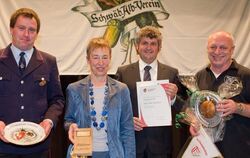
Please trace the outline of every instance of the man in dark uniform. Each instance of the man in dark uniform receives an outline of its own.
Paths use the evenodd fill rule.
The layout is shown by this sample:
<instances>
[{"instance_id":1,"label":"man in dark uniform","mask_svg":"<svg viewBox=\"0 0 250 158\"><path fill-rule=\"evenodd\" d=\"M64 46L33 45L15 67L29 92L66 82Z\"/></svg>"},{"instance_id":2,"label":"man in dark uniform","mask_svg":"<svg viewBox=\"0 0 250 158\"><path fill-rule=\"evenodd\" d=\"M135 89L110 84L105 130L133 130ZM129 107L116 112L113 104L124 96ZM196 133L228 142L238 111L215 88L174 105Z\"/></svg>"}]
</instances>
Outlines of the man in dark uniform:
<instances>
[{"instance_id":1,"label":"man in dark uniform","mask_svg":"<svg viewBox=\"0 0 250 158\"><path fill-rule=\"evenodd\" d=\"M5 49L0 50L0 129L0 158L48 158L48 151L50 140L51 129L56 125L59 115L62 114L64 106L64 99L59 78L59 74L55 57L39 50L34 47L34 43L38 35L40 28L40 21L38 15L33 10L26 8L21 8L13 13L10 20L10 31L12 38L12 43L8 45ZM19 121L30 121L38 124L45 130L46 139L37 144L28 146L20 146L9 143L4 136L4 130L7 125L14 122L18 122Z\"/></svg>"}]
</instances>

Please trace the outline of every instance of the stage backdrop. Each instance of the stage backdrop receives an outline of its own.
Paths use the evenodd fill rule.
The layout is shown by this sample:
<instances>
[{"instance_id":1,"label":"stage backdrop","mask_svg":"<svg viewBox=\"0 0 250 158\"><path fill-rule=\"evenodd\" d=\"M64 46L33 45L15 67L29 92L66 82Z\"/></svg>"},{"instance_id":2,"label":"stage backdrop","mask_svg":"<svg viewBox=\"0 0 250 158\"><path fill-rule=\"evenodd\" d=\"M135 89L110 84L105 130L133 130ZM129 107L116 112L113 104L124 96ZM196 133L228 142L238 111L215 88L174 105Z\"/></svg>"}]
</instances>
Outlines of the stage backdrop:
<instances>
[{"instance_id":1,"label":"stage backdrop","mask_svg":"<svg viewBox=\"0 0 250 158\"><path fill-rule=\"evenodd\" d=\"M35 45L40 49L56 56L58 61L59 70L61 75L79 75L88 73L88 66L85 58L86 54L86 46L90 38L102 36L107 39L112 47L112 60L109 73L114 75L119 65L128 64L137 60L137 55L134 46L135 33L142 27L148 25L158 26L163 35L163 46L161 52L158 57L161 62L178 68L181 74L187 74L194 73L207 64L206 45L207 36L211 33L218 30L224 30L230 32L234 35L236 42L236 48L234 56L238 62L250 68L250 64L249 60L250 56L250 28L249 24L250 20L250 0L147 0L0 0L0 48L4 48L11 40L9 29L9 19L12 13L17 9L21 7L29 7L35 10L39 14L41 21L41 30Z\"/></svg>"}]
</instances>

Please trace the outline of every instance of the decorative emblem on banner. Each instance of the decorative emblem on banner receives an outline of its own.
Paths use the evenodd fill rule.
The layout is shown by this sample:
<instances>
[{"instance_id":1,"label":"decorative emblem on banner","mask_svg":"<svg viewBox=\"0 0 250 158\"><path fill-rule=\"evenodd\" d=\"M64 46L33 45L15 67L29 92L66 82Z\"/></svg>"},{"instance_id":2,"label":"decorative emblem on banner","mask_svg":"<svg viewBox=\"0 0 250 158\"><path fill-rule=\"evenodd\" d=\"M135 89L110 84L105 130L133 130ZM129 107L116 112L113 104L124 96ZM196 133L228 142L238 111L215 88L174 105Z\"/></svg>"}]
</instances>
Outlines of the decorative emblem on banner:
<instances>
[{"instance_id":1,"label":"decorative emblem on banner","mask_svg":"<svg viewBox=\"0 0 250 158\"><path fill-rule=\"evenodd\" d=\"M97 0L95 1L83 0L83 4L73 7L72 11L78 12L85 16L89 21L92 27L107 27L103 35L104 39L108 41L111 47L115 47L120 38L121 45L123 50L126 54L122 64L125 64L128 59L131 64L131 58L132 48L135 42L135 38L136 28L141 28L145 26L149 26L149 25L157 27L163 27L157 22L160 20L165 20L169 18L169 14L163 7L160 0Z\"/></svg>"}]
</instances>

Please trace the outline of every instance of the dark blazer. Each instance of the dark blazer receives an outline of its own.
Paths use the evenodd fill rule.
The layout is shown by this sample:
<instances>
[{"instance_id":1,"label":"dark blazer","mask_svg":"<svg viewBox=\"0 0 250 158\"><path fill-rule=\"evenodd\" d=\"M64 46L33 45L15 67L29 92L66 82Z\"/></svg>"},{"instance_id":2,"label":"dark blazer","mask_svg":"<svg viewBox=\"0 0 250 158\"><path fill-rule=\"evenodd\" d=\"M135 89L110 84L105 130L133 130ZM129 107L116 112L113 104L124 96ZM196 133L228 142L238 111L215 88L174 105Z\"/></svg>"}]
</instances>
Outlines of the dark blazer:
<instances>
[{"instance_id":1,"label":"dark blazer","mask_svg":"<svg viewBox=\"0 0 250 158\"><path fill-rule=\"evenodd\" d=\"M4 122L7 125L14 122L19 121L22 119L25 121L29 121L39 123L45 119L51 119L55 127L58 120L58 116L62 114L65 102L62 91L59 78L59 74L56 62L56 58L46 53L40 51L35 48L32 56L22 76L21 75L9 45L7 48L0 50L0 116L0 120ZM46 140L38 144L30 146L16 146L12 144L0 141L0 153L24 154L43 151L48 149L50 138L47 138Z\"/></svg>"},{"instance_id":2,"label":"dark blazer","mask_svg":"<svg viewBox=\"0 0 250 158\"><path fill-rule=\"evenodd\" d=\"M152 127L144 128L142 131L136 132L136 151L137 153L141 153L145 150L147 145L148 145L148 149L153 153L171 154L172 152L172 127L170 126L165 126L163 127ZM126 83L130 91L131 101L132 101L133 113L135 117L138 117L138 107L137 96L136 83L137 81L141 81L140 79L139 66L139 62L137 62L121 67L119 67L116 74L117 79L124 83ZM158 64L157 80L169 79L169 82L174 83L178 85L180 85L180 83L178 83L178 70L169 66L162 64L159 61ZM177 97L176 101L173 107L177 110L179 111L184 103L184 101L178 97Z\"/></svg>"}]
</instances>

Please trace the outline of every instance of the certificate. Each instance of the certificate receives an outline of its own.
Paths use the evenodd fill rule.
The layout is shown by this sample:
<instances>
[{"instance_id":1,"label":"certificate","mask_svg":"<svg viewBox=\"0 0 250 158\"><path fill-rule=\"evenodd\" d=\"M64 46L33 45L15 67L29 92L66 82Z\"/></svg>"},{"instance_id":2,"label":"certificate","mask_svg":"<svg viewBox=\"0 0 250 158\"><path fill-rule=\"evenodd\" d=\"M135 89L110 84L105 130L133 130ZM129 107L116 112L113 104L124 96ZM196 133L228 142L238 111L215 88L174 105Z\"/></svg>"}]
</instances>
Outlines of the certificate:
<instances>
[{"instance_id":1,"label":"certificate","mask_svg":"<svg viewBox=\"0 0 250 158\"><path fill-rule=\"evenodd\" d=\"M156 81L150 81L138 82L136 83L137 87L138 107L139 117L144 123L147 127L162 126L168 126L172 125L171 107L170 100L165 91L162 85L163 84L169 83L169 81L167 80L160 80Z\"/></svg>"},{"instance_id":2,"label":"certificate","mask_svg":"<svg viewBox=\"0 0 250 158\"><path fill-rule=\"evenodd\" d=\"M181 157L184 158L213 158L211 157L223 158L223 157L215 145L212 141L210 137L206 134L205 130L201 127L199 131L199 135L192 138L192 139L188 145L184 153Z\"/></svg>"}]
</instances>

